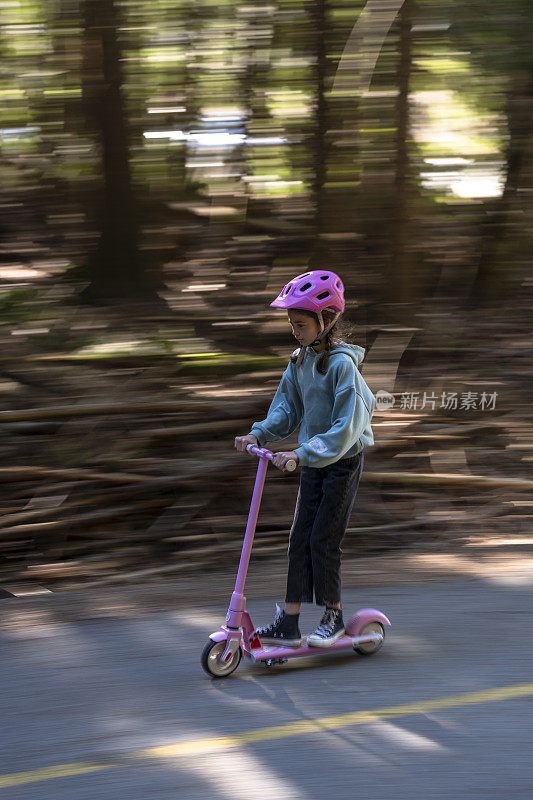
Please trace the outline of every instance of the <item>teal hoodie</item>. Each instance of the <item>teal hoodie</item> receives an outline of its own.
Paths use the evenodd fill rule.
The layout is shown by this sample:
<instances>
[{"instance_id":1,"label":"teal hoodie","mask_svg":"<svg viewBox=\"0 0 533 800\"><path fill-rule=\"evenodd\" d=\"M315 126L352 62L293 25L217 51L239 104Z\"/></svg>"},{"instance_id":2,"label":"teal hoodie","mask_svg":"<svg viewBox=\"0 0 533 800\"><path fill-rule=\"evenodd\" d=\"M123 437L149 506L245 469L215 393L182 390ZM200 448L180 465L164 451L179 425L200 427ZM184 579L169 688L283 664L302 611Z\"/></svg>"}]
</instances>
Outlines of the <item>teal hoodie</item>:
<instances>
[{"instance_id":1,"label":"teal hoodie","mask_svg":"<svg viewBox=\"0 0 533 800\"><path fill-rule=\"evenodd\" d=\"M371 420L375 405L375 398L358 370L365 352L360 346L340 342L330 350L328 368L324 376L315 369L320 355L308 346L300 367L289 361L264 421L254 423L251 432L257 439L260 446L286 438L300 426L298 441L299 447L295 450L301 465L319 468L356 454L374 443Z\"/></svg>"}]
</instances>

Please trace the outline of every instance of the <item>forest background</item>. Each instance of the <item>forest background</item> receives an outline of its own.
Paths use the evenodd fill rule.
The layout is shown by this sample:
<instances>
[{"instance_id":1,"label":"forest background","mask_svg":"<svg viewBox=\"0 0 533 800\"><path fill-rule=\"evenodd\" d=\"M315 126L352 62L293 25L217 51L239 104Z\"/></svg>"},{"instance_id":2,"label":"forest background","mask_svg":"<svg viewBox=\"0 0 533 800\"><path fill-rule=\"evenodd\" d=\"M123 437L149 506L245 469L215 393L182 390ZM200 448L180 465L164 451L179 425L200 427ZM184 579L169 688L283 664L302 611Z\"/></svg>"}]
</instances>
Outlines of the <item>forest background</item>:
<instances>
[{"instance_id":1,"label":"forest background","mask_svg":"<svg viewBox=\"0 0 533 800\"><path fill-rule=\"evenodd\" d=\"M287 321L268 305L291 276L321 266L337 271L345 282L354 341L367 349L362 374L379 401L373 422L376 444L366 453L366 467L344 548L348 561L383 552L486 552L530 546L531 374L530 335L533 196L533 6L527 0L478 2L474 0L276 0L260 5L227 0L0 0L0 455L0 561L4 595L205 571L236 562L254 477L254 462L233 450L233 438L263 418L293 346ZM285 554L298 479L270 471L255 546L259 563Z\"/></svg>"}]
</instances>

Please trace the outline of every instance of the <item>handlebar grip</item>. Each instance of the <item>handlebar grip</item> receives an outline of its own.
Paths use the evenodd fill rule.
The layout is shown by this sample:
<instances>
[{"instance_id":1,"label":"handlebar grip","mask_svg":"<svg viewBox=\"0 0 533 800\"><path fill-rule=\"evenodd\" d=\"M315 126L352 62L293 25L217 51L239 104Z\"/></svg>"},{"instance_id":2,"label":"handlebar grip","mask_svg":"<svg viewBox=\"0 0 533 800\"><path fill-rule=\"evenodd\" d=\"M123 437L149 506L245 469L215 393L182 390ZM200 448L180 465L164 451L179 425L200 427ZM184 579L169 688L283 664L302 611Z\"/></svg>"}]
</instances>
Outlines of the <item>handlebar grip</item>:
<instances>
[{"instance_id":1,"label":"handlebar grip","mask_svg":"<svg viewBox=\"0 0 533 800\"><path fill-rule=\"evenodd\" d=\"M260 457L264 457L271 461L272 461L275 454L265 448L261 448L251 444L246 445L246 450L248 453L252 453ZM292 472L296 470L297 466L297 462L293 459L289 459L285 464L285 471Z\"/></svg>"}]
</instances>

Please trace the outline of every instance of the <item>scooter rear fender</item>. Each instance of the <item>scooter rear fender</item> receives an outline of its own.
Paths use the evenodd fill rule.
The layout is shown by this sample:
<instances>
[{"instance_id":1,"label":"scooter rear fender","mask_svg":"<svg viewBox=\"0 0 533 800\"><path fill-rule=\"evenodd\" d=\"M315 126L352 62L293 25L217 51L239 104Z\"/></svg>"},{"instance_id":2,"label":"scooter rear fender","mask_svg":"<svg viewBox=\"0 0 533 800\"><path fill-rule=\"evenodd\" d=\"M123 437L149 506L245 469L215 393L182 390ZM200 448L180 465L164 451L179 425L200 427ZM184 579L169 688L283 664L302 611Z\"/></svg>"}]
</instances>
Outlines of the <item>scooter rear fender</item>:
<instances>
[{"instance_id":1,"label":"scooter rear fender","mask_svg":"<svg viewBox=\"0 0 533 800\"><path fill-rule=\"evenodd\" d=\"M363 609L359 609L350 619L346 625L346 634L349 636L358 636L366 625L371 622L379 622L384 625L389 626L391 625L390 621L383 613L376 609L370 608L365 608Z\"/></svg>"}]
</instances>

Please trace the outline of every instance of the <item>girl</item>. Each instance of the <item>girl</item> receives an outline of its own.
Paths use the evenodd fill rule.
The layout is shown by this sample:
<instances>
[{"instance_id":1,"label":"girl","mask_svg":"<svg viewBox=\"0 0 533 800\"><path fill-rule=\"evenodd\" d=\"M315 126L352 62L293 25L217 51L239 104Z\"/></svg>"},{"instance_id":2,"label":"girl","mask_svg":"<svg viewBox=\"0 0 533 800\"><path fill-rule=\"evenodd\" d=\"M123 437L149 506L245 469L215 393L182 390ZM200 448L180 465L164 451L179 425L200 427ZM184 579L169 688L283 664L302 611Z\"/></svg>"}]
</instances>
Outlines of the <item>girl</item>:
<instances>
[{"instance_id":1,"label":"girl","mask_svg":"<svg viewBox=\"0 0 533 800\"><path fill-rule=\"evenodd\" d=\"M256 630L262 643L299 647L302 640L299 627L300 604L306 602L325 606L325 612L315 632L307 637L309 646L332 646L344 633L341 600L341 545L353 506L363 465L363 449L374 443L370 422L375 406L375 398L357 369L364 356L364 349L335 338L337 322L345 307L343 283L335 273L325 270L316 270L297 276L286 285L271 306L287 310L292 332L301 347L292 355L264 421L254 423L248 435L235 437L235 448L243 452L250 443L261 446L287 437L299 426L299 446L293 451L282 451L275 455L274 464L283 470L288 459L295 459L302 467L294 520L289 537L287 586L284 610L278 608L274 623Z\"/></svg>"}]
</instances>

